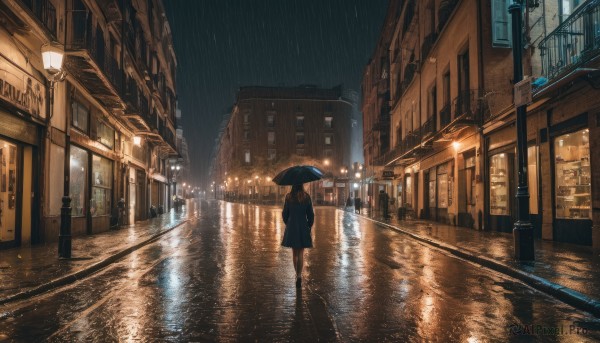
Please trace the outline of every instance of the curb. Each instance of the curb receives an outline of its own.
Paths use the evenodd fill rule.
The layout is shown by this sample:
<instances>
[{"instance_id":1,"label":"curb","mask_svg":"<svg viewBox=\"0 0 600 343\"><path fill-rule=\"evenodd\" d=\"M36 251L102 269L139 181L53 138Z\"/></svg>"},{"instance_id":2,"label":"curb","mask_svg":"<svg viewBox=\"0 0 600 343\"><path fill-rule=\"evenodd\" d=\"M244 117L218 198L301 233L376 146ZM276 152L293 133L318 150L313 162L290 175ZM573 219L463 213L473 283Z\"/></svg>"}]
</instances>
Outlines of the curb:
<instances>
[{"instance_id":1,"label":"curb","mask_svg":"<svg viewBox=\"0 0 600 343\"><path fill-rule=\"evenodd\" d=\"M33 288L0 299L0 305L2 305L19 300L24 300L75 282L84 278L100 270L122 258L136 250L155 241L165 234L185 224L191 220L189 219L185 219L178 223L159 232L140 242L85 268L78 271L58 278Z\"/></svg>"},{"instance_id":2,"label":"curb","mask_svg":"<svg viewBox=\"0 0 600 343\"><path fill-rule=\"evenodd\" d=\"M467 250L433 239L424 237L384 222L363 215L356 214L356 215L406 235L414 239L447 252L468 261L474 262L495 271L517 279L535 289L545 293L555 298L580 310L590 313L596 317L600 318L600 301L587 296L577 291L553 282L533 274L522 271L508 265L484 256L477 256L475 252Z\"/></svg>"}]
</instances>

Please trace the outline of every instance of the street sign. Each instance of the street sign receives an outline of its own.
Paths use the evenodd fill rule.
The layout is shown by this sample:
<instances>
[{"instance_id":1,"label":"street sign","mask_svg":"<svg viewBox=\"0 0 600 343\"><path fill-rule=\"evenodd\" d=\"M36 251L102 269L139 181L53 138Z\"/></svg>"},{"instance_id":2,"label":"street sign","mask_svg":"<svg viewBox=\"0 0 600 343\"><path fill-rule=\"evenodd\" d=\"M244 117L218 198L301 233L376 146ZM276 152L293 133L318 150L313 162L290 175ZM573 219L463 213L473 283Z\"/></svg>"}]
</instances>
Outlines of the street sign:
<instances>
[{"instance_id":1,"label":"street sign","mask_svg":"<svg viewBox=\"0 0 600 343\"><path fill-rule=\"evenodd\" d=\"M532 78L528 77L514 85L514 99L515 107L523 106L532 103Z\"/></svg>"}]
</instances>

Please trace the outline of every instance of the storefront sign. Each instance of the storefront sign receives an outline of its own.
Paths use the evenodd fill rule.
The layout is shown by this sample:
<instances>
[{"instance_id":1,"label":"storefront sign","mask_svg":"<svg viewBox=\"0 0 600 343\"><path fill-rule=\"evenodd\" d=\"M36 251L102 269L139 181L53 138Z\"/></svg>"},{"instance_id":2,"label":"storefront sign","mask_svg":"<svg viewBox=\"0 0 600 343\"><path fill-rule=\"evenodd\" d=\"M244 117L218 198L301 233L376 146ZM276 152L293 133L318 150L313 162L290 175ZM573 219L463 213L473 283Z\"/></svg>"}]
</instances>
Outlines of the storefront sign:
<instances>
[{"instance_id":1,"label":"storefront sign","mask_svg":"<svg viewBox=\"0 0 600 343\"><path fill-rule=\"evenodd\" d=\"M514 85L514 99L515 107L518 107L530 104L532 103L532 78L527 78L519 82Z\"/></svg>"},{"instance_id":2,"label":"storefront sign","mask_svg":"<svg viewBox=\"0 0 600 343\"><path fill-rule=\"evenodd\" d=\"M336 185L336 187L345 187L345 183L341 183L337 182Z\"/></svg>"},{"instance_id":3,"label":"storefront sign","mask_svg":"<svg viewBox=\"0 0 600 343\"><path fill-rule=\"evenodd\" d=\"M333 181L323 181L322 184L324 188L328 188L333 187Z\"/></svg>"},{"instance_id":4,"label":"storefront sign","mask_svg":"<svg viewBox=\"0 0 600 343\"><path fill-rule=\"evenodd\" d=\"M45 88L43 84L18 68L11 62L0 56L0 99L4 100L30 114L36 117L42 118L46 118Z\"/></svg>"},{"instance_id":5,"label":"storefront sign","mask_svg":"<svg viewBox=\"0 0 600 343\"><path fill-rule=\"evenodd\" d=\"M394 176L394 171L392 170L384 170L382 173L382 177L385 178L393 178Z\"/></svg>"}]
</instances>

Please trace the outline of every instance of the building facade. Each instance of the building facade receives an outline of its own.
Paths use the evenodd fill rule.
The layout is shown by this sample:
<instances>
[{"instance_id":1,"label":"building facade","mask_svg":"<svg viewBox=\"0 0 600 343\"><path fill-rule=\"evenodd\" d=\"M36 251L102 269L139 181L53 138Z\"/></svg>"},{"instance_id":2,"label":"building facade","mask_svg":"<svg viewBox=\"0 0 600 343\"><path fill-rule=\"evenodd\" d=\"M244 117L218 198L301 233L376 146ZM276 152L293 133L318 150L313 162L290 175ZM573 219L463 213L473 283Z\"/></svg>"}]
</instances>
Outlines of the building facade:
<instances>
[{"instance_id":1,"label":"building facade","mask_svg":"<svg viewBox=\"0 0 600 343\"><path fill-rule=\"evenodd\" d=\"M105 231L115 224L120 199L124 200L125 214L121 224L148 219L150 206L165 209L169 206L169 165L178 158L175 140L175 79L176 61L170 34L161 1L87 1L24 0L2 3L2 25L0 29L2 51L3 89L13 88L3 100L2 122L11 123L0 135L4 147L1 154L6 162L0 173L1 216L0 233L2 246L11 246L57 240L61 219L62 199L67 181L71 201L72 233L78 235ZM58 47L64 55L62 69L67 76L62 79L49 82L50 73L43 68L41 52L45 46Z\"/></svg>"},{"instance_id":2,"label":"building facade","mask_svg":"<svg viewBox=\"0 0 600 343\"><path fill-rule=\"evenodd\" d=\"M352 126L352 112L354 104L351 99L346 99L340 87L325 89L309 86L297 87L244 87L239 90L236 103L231 112L220 136L212 173L213 187L212 191L232 199L246 200L250 199L265 202L276 202L286 190L275 186L271 180L280 170L295 164L312 164L322 169L326 174L326 180L312 184L313 201L318 204L332 204L343 203L349 195L349 179L346 171L352 163L350 141Z\"/></svg>"},{"instance_id":3,"label":"building facade","mask_svg":"<svg viewBox=\"0 0 600 343\"><path fill-rule=\"evenodd\" d=\"M511 18L507 8L513 1L431 0L403 2L389 48L390 78L390 149L373 157L374 165L382 171L374 179L389 179L382 187L396 199L396 206L407 209L414 217L482 230L512 232L516 214L516 145ZM528 106L527 161L531 219L536 237L600 247L600 237L596 230L593 204L598 195L594 190L594 155L590 146L596 144L593 140L599 103L593 95L597 90L599 1L567 1L548 0L525 2L522 8L525 26L525 47L522 64L526 75L533 75L533 102ZM372 77L368 66L362 84Z\"/></svg>"}]
</instances>

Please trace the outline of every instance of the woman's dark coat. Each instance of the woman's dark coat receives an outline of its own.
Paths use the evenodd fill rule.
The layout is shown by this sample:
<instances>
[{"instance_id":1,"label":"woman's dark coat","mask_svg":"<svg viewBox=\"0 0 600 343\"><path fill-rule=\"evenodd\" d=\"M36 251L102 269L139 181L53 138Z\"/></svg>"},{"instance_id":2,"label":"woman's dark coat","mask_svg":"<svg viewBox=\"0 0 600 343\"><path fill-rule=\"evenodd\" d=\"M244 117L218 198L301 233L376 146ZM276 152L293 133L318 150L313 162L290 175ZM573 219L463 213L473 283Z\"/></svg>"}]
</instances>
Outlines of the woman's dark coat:
<instances>
[{"instance_id":1,"label":"woman's dark coat","mask_svg":"<svg viewBox=\"0 0 600 343\"><path fill-rule=\"evenodd\" d=\"M283 238L282 245L286 247L297 248L311 248L312 246L311 229L314 222L314 213L310 197L307 193L304 202L299 202L290 198L290 196L286 196L286 198L282 214L284 222L286 226Z\"/></svg>"}]
</instances>

